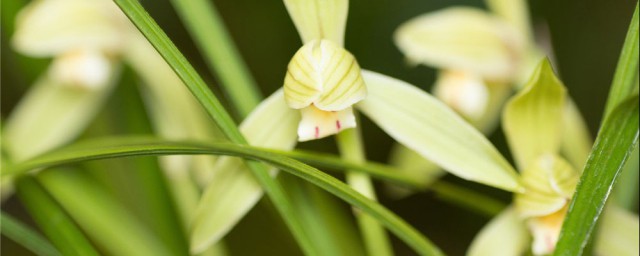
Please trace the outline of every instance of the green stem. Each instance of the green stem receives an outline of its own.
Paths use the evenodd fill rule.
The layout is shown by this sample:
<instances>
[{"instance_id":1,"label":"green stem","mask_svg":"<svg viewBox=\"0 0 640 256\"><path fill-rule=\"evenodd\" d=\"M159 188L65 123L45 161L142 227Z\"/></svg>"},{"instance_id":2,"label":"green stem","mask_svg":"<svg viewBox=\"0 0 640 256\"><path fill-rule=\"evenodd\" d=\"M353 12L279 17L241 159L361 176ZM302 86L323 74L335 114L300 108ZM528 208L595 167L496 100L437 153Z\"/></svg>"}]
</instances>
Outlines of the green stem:
<instances>
[{"instance_id":1,"label":"green stem","mask_svg":"<svg viewBox=\"0 0 640 256\"><path fill-rule=\"evenodd\" d=\"M639 28L638 5L636 6L624 43L616 69L606 105L604 116L602 120L606 120L606 118L612 111L616 107L623 101L628 98L637 86L639 58Z\"/></svg>"},{"instance_id":2,"label":"green stem","mask_svg":"<svg viewBox=\"0 0 640 256\"><path fill-rule=\"evenodd\" d=\"M202 105L210 116L232 142L246 145L247 141L238 129L231 117L195 70L157 24L136 0L114 0L117 4L159 52ZM251 161L245 162L272 201L278 210L304 252L309 255L317 255L312 246L312 242L304 232L303 224L297 216L292 205L287 197L283 188L278 181L270 176L266 165Z\"/></svg>"},{"instance_id":3,"label":"green stem","mask_svg":"<svg viewBox=\"0 0 640 256\"><path fill-rule=\"evenodd\" d=\"M196 44L200 50L206 56L205 60L212 72L218 75L223 85L222 89L226 92L242 120L247 116L253 108L259 104L262 98L256 84L251 77L249 70L245 65L239 52L235 46L231 37L226 29L221 18L212 2L204 0L172 0L171 2L194 39Z\"/></svg>"},{"instance_id":4,"label":"green stem","mask_svg":"<svg viewBox=\"0 0 640 256\"><path fill-rule=\"evenodd\" d=\"M50 256L54 256L61 255L51 243L34 230L30 229L27 225L14 218L3 211L0 214L0 219L2 224L1 233L5 236L28 249L37 255Z\"/></svg>"},{"instance_id":5,"label":"green stem","mask_svg":"<svg viewBox=\"0 0 640 256\"><path fill-rule=\"evenodd\" d=\"M363 237L365 246L369 255L383 256L388 255L393 255L393 251L389 241L388 236L384 228L372 217L357 210L354 211ZM359 128L355 128L345 130L337 134L337 142L341 153L344 159L350 161L357 163L362 163L366 162L362 139ZM346 176L347 183L355 190L367 197L375 201L376 197L374 187L369 175L361 172L347 171Z\"/></svg>"},{"instance_id":6,"label":"green stem","mask_svg":"<svg viewBox=\"0 0 640 256\"><path fill-rule=\"evenodd\" d=\"M67 214L35 179L29 176L25 176L16 180L16 186L17 194L30 214L44 233L63 255L99 255L74 222Z\"/></svg>"}]
</instances>

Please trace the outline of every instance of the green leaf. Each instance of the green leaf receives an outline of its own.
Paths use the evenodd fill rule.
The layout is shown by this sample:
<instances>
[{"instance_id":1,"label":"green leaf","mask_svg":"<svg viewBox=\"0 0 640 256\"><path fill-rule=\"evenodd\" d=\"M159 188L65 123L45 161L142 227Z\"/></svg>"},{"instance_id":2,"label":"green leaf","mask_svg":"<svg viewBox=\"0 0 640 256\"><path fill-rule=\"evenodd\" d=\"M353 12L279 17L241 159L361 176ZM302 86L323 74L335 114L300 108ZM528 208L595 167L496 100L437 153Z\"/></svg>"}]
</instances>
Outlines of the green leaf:
<instances>
[{"instance_id":1,"label":"green leaf","mask_svg":"<svg viewBox=\"0 0 640 256\"><path fill-rule=\"evenodd\" d=\"M371 119L394 139L432 161L453 174L466 179L511 191L517 191L522 189L515 170L488 140L483 135L445 105L428 94L409 84L371 71L362 71L369 91L368 97L355 106Z\"/></svg>"},{"instance_id":2,"label":"green leaf","mask_svg":"<svg viewBox=\"0 0 640 256\"><path fill-rule=\"evenodd\" d=\"M232 142L246 144L247 142L236 126L231 117L194 69L171 41L144 9L137 0L115 0L116 3L138 28L163 57L185 84L222 131ZM313 251L312 242L304 233L302 223L294 212L293 207L287 198L283 188L278 182L270 177L267 167L258 163L252 162L246 162L255 177L263 187L289 227L297 241L305 252L309 254L317 254Z\"/></svg>"},{"instance_id":3,"label":"green leaf","mask_svg":"<svg viewBox=\"0 0 640 256\"><path fill-rule=\"evenodd\" d=\"M39 173L37 178L43 185L87 234L103 248L113 255L172 255L171 250L148 230L129 212L101 187L95 185L95 180L91 180L83 173L76 170L59 168L61 169L50 169Z\"/></svg>"},{"instance_id":4,"label":"green leaf","mask_svg":"<svg viewBox=\"0 0 640 256\"><path fill-rule=\"evenodd\" d=\"M613 79L605 110L604 119L613 111L615 107L623 101L635 90L637 90L638 79L639 51L639 29L638 4L637 4L630 24L628 30L622 50Z\"/></svg>"},{"instance_id":5,"label":"green leaf","mask_svg":"<svg viewBox=\"0 0 640 256\"><path fill-rule=\"evenodd\" d=\"M570 206L569 211L564 221L562 231L554 255L580 255L585 247L596 224L617 177L633 149L638 142L638 98L636 94L616 108L604 122L587 163Z\"/></svg>"},{"instance_id":6,"label":"green leaf","mask_svg":"<svg viewBox=\"0 0 640 256\"><path fill-rule=\"evenodd\" d=\"M17 179L16 184L16 188L17 194L26 207L28 211L43 232L63 255L76 255L80 256L89 255L100 255L70 217L62 208L34 178L28 176Z\"/></svg>"},{"instance_id":7,"label":"green leaf","mask_svg":"<svg viewBox=\"0 0 640 256\"><path fill-rule=\"evenodd\" d=\"M0 214L0 221L2 222L2 226L1 230L2 234L15 242L23 246L37 255L50 256L54 256L61 255L51 243L34 230L33 230L25 224L16 219L3 211Z\"/></svg>"},{"instance_id":8,"label":"green leaf","mask_svg":"<svg viewBox=\"0 0 640 256\"><path fill-rule=\"evenodd\" d=\"M513 207L508 207L483 227L473 240L467 252L467 256L486 256L490 255L499 256L505 256L522 255L529 247L531 238L523 220L518 215Z\"/></svg>"},{"instance_id":9,"label":"green leaf","mask_svg":"<svg viewBox=\"0 0 640 256\"><path fill-rule=\"evenodd\" d=\"M42 167L65 164L76 162L114 157L152 155L181 154L221 154L242 157L267 163L277 168L297 176L320 187L344 200L355 207L372 216L417 252L426 255L441 255L440 251L425 237L397 216L379 204L365 197L338 180L316 169L284 156L271 150L262 150L243 145L220 143L200 144L194 143L160 142L150 139L123 137L119 138L109 138L92 142L80 143L54 151L48 154L14 166L10 166L6 169L9 174L14 174ZM355 168L359 165L342 164L343 169L366 170L362 167Z\"/></svg>"},{"instance_id":10,"label":"green leaf","mask_svg":"<svg viewBox=\"0 0 640 256\"><path fill-rule=\"evenodd\" d=\"M599 229L595 247L595 252L597 255L608 256L628 256L637 255L640 249L638 241L639 241L640 235L638 215L612 205L607 208L603 214L602 224L601 224Z\"/></svg>"},{"instance_id":11,"label":"green leaf","mask_svg":"<svg viewBox=\"0 0 640 256\"><path fill-rule=\"evenodd\" d=\"M557 79L548 60L544 60L538 66L531 79L523 89L509 101L505 107L503 117L503 128L519 170L525 170L541 156L547 154L555 154L559 152L561 141L562 123L566 92L562 82Z\"/></svg>"},{"instance_id":12,"label":"green leaf","mask_svg":"<svg viewBox=\"0 0 640 256\"><path fill-rule=\"evenodd\" d=\"M193 38L200 51L204 53L206 61L212 72L218 75L225 91L229 96L231 101L240 117L243 118L249 114L259 103L261 99L259 88L253 80L249 71L244 63L240 54L236 48L231 37L224 27L223 21L212 2L203 0L193 0L189 1L173 0L172 3Z\"/></svg>"}]
</instances>

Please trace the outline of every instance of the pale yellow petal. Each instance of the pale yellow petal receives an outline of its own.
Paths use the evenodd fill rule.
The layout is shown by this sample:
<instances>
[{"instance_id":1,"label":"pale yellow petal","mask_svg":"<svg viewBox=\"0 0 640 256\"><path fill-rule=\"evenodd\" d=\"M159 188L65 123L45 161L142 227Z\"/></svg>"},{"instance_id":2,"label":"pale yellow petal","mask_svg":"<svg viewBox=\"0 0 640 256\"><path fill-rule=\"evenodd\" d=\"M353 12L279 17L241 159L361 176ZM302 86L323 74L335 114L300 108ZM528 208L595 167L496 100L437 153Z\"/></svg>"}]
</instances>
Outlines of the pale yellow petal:
<instances>
[{"instance_id":1,"label":"pale yellow petal","mask_svg":"<svg viewBox=\"0 0 640 256\"><path fill-rule=\"evenodd\" d=\"M568 205L551 214L539 217L535 217L527 220L527 224L533 237L532 248L533 255L547 255L553 253L560 234L564 218L565 218L568 207Z\"/></svg>"},{"instance_id":2,"label":"pale yellow petal","mask_svg":"<svg viewBox=\"0 0 640 256\"><path fill-rule=\"evenodd\" d=\"M440 73L434 88L434 95L452 108L464 117L472 122L477 122L484 115L489 103L489 90L481 77L472 73L461 71L446 70Z\"/></svg>"},{"instance_id":3,"label":"pale yellow petal","mask_svg":"<svg viewBox=\"0 0 640 256\"><path fill-rule=\"evenodd\" d=\"M343 46L346 21L348 10L348 0L284 0L287 9L300 35L302 40L305 44L313 40L327 39L332 41L340 46Z\"/></svg>"},{"instance_id":4,"label":"pale yellow petal","mask_svg":"<svg viewBox=\"0 0 640 256\"><path fill-rule=\"evenodd\" d=\"M463 70L476 73L486 78L503 80L511 77L516 70L516 61L520 58L523 42L513 30L512 28L497 18L482 10L468 7L453 7L422 15L402 24L394 34L394 41L407 58L413 62L444 69Z\"/></svg>"},{"instance_id":5,"label":"pale yellow petal","mask_svg":"<svg viewBox=\"0 0 640 256\"><path fill-rule=\"evenodd\" d=\"M635 256L640 255L639 238L640 240L640 225L638 215L613 205L606 209L603 215L598 234L597 233L595 248L595 252L597 256Z\"/></svg>"},{"instance_id":6,"label":"pale yellow petal","mask_svg":"<svg viewBox=\"0 0 640 256\"><path fill-rule=\"evenodd\" d=\"M77 49L57 56L53 61L48 71L51 79L59 82L64 85L69 86L87 89L99 89L107 84L113 72L111 62L106 55L99 51L91 49Z\"/></svg>"},{"instance_id":7,"label":"pale yellow petal","mask_svg":"<svg viewBox=\"0 0 640 256\"><path fill-rule=\"evenodd\" d=\"M110 52L117 52L126 42L126 34L136 30L113 2L105 0L37 0L32 2L19 13L16 23L16 28L12 43L16 50L27 55L38 57L54 56L77 48L102 50Z\"/></svg>"},{"instance_id":8,"label":"pale yellow petal","mask_svg":"<svg viewBox=\"0 0 640 256\"><path fill-rule=\"evenodd\" d=\"M355 59L349 52L328 40L314 40L304 45L294 56L289 64L284 84L284 91L287 104L293 109L301 109L313 104L319 109L327 111L339 111L347 108L366 97L366 88L360 72L360 68Z\"/></svg>"},{"instance_id":9,"label":"pale yellow petal","mask_svg":"<svg viewBox=\"0 0 640 256\"><path fill-rule=\"evenodd\" d=\"M559 153L561 141L563 113L565 106L565 97L566 91L564 86L555 75L548 60L540 63L526 87L511 99L505 107L502 122L504 131L519 170L526 168L541 155Z\"/></svg>"},{"instance_id":10,"label":"pale yellow petal","mask_svg":"<svg viewBox=\"0 0 640 256\"><path fill-rule=\"evenodd\" d=\"M372 120L393 138L404 145L437 164L449 172L462 178L511 191L521 191L522 187L514 169L485 137L444 104L435 98L415 87L402 81L370 71L363 71L363 76L368 87L369 96L355 107Z\"/></svg>"},{"instance_id":11,"label":"pale yellow petal","mask_svg":"<svg viewBox=\"0 0 640 256\"><path fill-rule=\"evenodd\" d=\"M556 155L543 155L529 167L525 169L522 173L521 179L525 186L527 192L515 194L514 202L517 209L522 218L547 215L557 211L567 205L573 194L580 175L569 163Z\"/></svg>"},{"instance_id":12,"label":"pale yellow petal","mask_svg":"<svg viewBox=\"0 0 640 256\"><path fill-rule=\"evenodd\" d=\"M512 256L521 255L527 250L530 240L530 236L523 221L519 217L516 212L512 207L508 207L488 223L475 237L467 252L466 256Z\"/></svg>"}]
</instances>

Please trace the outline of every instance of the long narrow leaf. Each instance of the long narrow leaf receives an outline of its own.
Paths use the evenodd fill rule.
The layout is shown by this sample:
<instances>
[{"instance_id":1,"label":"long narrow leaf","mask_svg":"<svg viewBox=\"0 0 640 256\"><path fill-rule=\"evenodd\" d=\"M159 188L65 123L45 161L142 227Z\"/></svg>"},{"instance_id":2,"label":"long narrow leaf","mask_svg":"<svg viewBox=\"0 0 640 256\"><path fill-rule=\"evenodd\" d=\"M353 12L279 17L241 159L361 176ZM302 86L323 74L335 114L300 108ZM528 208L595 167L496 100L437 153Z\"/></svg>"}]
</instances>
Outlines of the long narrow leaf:
<instances>
[{"instance_id":1,"label":"long narrow leaf","mask_svg":"<svg viewBox=\"0 0 640 256\"><path fill-rule=\"evenodd\" d=\"M588 242L617 177L638 141L638 99L637 94L616 108L605 121L597 138L591 154L589 158L566 217L554 255L581 255Z\"/></svg>"},{"instance_id":2,"label":"long narrow leaf","mask_svg":"<svg viewBox=\"0 0 640 256\"><path fill-rule=\"evenodd\" d=\"M0 219L2 224L1 233L7 237L38 255L49 256L54 256L61 255L51 243L35 231L3 211L4 212L0 212Z\"/></svg>"},{"instance_id":3,"label":"long narrow leaf","mask_svg":"<svg viewBox=\"0 0 640 256\"><path fill-rule=\"evenodd\" d=\"M342 182L314 168L292 159L266 150L260 150L246 146L226 143L211 144L152 142L143 143L144 138L135 143L133 138L125 138L119 142L112 138L107 140L83 145L79 144L70 146L66 149L60 149L42 156L14 166L7 166L6 170L9 174L13 174L48 166L113 157L152 155L181 154L220 154L241 157L264 162L308 181L337 196L375 218L387 228L419 253L425 255L441 255L440 250L425 237L389 210L358 193ZM346 168L356 170L357 164Z\"/></svg>"},{"instance_id":4,"label":"long narrow leaf","mask_svg":"<svg viewBox=\"0 0 640 256\"><path fill-rule=\"evenodd\" d=\"M24 177L17 179L16 184L17 194L26 207L29 212L43 232L63 255L99 255L71 218L62 208L34 178L30 177Z\"/></svg>"},{"instance_id":5,"label":"long narrow leaf","mask_svg":"<svg viewBox=\"0 0 640 256\"><path fill-rule=\"evenodd\" d=\"M228 143L197 143L185 141L170 141L146 137L130 136L114 136L79 142L19 164L3 166L2 176L17 175L42 166L55 166L73 163L80 161L86 161L122 157L127 157L153 155L175 155L222 154L242 157L253 154L281 155L326 168L343 170L348 169L367 173L372 176L404 186L416 189L421 189L423 184L406 175L395 173L394 169L382 164L372 163L359 164L345 161L332 155L305 151L283 151L271 149L265 149Z\"/></svg>"},{"instance_id":6,"label":"long narrow leaf","mask_svg":"<svg viewBox=\"0 0 640 256\"><path fill-rule=\"evenodd\" d=\"M261 98L260 93L257 86L253 80L237 49L235 48L231 37L225 29L223 22L214 5L211 1L201 0L191 0L187 1L179 0L173 0L172 3L199 48L205 55L208 66L219 76L224 89L229 96L237 111L242 119L249 114L251 110L257 106Z\"/></svg>"},{"instance_id":7,"label":"long narrow leaf","mask_svg":"<svg viewBox=\"0 0 640 256\"><path fill-rule=\"evenodd\" d=\"M628 30L612 83L605 110L605 117L611 113L616 106L626 99L627 96L631 94L637 84L639 59L639 29L638 4L637 4L630 24Z\"/></svg>"}]
</instances>

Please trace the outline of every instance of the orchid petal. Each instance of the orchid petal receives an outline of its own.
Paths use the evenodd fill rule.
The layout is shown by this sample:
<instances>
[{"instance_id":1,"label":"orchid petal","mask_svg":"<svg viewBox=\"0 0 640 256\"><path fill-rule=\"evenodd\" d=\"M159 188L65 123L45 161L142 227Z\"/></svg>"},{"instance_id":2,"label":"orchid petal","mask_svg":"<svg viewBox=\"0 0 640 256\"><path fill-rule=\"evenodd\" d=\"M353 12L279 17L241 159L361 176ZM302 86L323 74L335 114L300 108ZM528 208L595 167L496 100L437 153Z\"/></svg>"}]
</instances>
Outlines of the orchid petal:
<instances>
[{"instance_id":1,"label":"orchid petal","mask_svg":"<svg viewBox=\"0 0 640 256\"><path fill-rule=\"evenodd\" d=\"M640 251L639 243L638 242L640 237L639 222L638 215L634 214L616 206L610 206L604 214L596 241L595 250L595 254L601 256L631 256L638 255Z\"/></svg>"},{"instance_id":2,"label":"orchid petal","mask_svg":"<svg viewBox=\"0 0 640 256\"><path fill-rule=\"evenodd\" d=\"M540 63L526 87L522 90L507 103L503 116L503 125L505 133L516 162L518 169L525 169L540 156L546 154L555 154L559 152L561 139L563 111L565 106L565 89L562 83L554 74L549 62L545 60Z\"/></svg>"},{"instance_id":3,"label":"orchid petal","mask_svg":"<svg viewBox=\"0 0 640 256\"><path fill-rule=\"evenodd\" d=\"M569 97L564 108L562 127L562 138L561 151L574 167L579 170L583 170L587 160L593 144L592 138L585 120L581 115L575 103Z\"/></svg>"},{"instance_id":4,"label":"orchid petal","mask_svg":"<svg viewBox=\"0 0 640 256\"><path fill-rule=\"evenodd\" d=\"M101 51L86 49L77 49L57 56L53 61L48 71L52 79L71 86L79 87L83 87L87 89L96 89L106 85L112 73L112 67L111 62Z\"/></svg>"},{"instance_id":5,"label":"orchid petal","mask_svg":"<svg viewBox=\"0 0 640 256\"><path fill-rule=\"evenodd\" d=\"M518 58L514 54L520 53L523 44L522 39L506 24L482 10L468 7L453 7L439 11L422 15L411 20L400 26L394 35L395 43L410 61L444 69L461 70L472 72L489 79L503 79L511 77L516 70L513 60Z\"/></svg>"},{"instance_id":6,"label":"orchid petal","mask_svg":"<svg viewBox=\"0 0 640 256\"><path fill-rule=\"evenodd\" d=\"M338 111L343 110L363 99L366 95L366 88L363 81L358 63L352 55L343 48L328 40L313 40L302 47L294 56L289 64L284 83L285 100L290 107L296 109L301 109L313 104L319 109L326 111Z\"/></svg>"},{"instance_id":7,"label":"orchid petal","mask_svg":"<svg viewBox=\"0 0 640 256\"><path fill-rule=\"evenodd\" d=\"M516 212L512 207L508 207L488 223L475 237L467 252L467 256L505 256L522 255L528 248L530 237L523 221L518 216Z\"/></svg>"},{"instance_id":8,"label":"orchid petal","mask_svg":"<svg viewBox=\"0 0 640 256\"><path fill-rule=\"evenodd\" d=\"M531 249L534 255L548 255L554 252L559 238L564 219L568 209L568 204L558 210L550 214L543 216L534 217L527 220L527 224L533 237Z\"/></svg>"},{"instance_id":9,"label":"orchid petal","mask_svg":"<svg viewBox=\"0 0 640 256\"><path fill-rule=\"evenodd\" d=\"M363 75L369 91L368 97L355 106L397 141L437 164L449 172L462 178L511 191L518 191L522 189L514 169L485 137L444 104L428 94L405 82L370 71L363 71Z\"/></svg>"},{"instance_id":10,"label":"orchid petal","mask_svg":"<svg viewBox=\"0 0 640 256\"><path fill-rule=\"evenodd\" d=\"M37 57L43 57L54 56L75 49L96 49L114 52L127 42L124 38L128 31L135 31L126 18L113 2L102 0L85 1L81 0L38 0L31 3L19 13L16 24L16 28L12 43L18 52Z\"/></svg>"},{"instance_id":11,"label":"orchid petal","mask_svg":"<svg viewBox=\"0 0 640 256\"><path fill-rule=\"evenodd\" d=\"M113 73L109 76L113 79L105 86L92 90L64 85L58 81L54 81L48 76L39 79L29 92L22 99L13 111L5 124L2 136L3 148L13 161L22 161L64 144L76 138L84 130L104 104L111 90L114 86L115 77Z\"/></svg>"},{"instance_id":12,"label":"orchid petal","mask_svg":"<svg viewBox=\"0 0 640 256\"><path fill-rule=\"evenodd\" d=\"M567 205L573 194L580 175L572 166L560 157L553 155L543 155L529 167L525 169L522 173L521 179L526 189L525 193L516 194L514 200L516 208L523 218L548 215L556 212Z\"/></svg>"},{"instance_id":13,"label":"orchid petal","mask_svg":"<svg viewBox=\"0 0 640 256\"><path fill-rule=\"evenodd\" d=\"M240 220L255 204L262 195L264 191L240 159L229 157L221 157L217 162L201 200L196 211L196 215L192 224L191 243L192 252L200 252L220 239L234 227ZM242 122L240 129L251 145L279 149L292 149L297 141L296 129L300 118L298 113L285 104L283 91L279 90L264 101ZM271 173L275 175L275 169L271 169Z\"/></svg>"},{"instance_id":14,"label":"orchid petal","mask_svg":"<svg viewBox=\"0 0 640 256\"><path fill-rule=\"evenodd\" d=\"M481 77L472 73L461 71L441 71L434 87L433 92L434 95L471 122L476 122L484 115L489 103L489 89Z\"/></svg>"},{"instance_id":15,"label":"orchid petal","mask_svg":"<svg viewBox=\"0 0 640 256\"><path fill-rule=\"evenodd\" d=\"M343 130L356 127L356 119L351 107L340 111L330 112L320 110L313 106L310 106L301 110L302 118L298 127L298 135L299 141L307 141L326 137L337 133Z\"/></svg>"},{"instance_id":16,"label":"orchid petal","mask_svg":"<svg viewBox=\"0 0 640 256\"><path fill-rule=\"evenodd\" d=\"M299 33L304 44L313 40L327 39L332 41L340 46L344 45L344 34L346 26L346 21L348 10L348 0L284 0L287 9Z\"/></svg>"}]
</instances>

